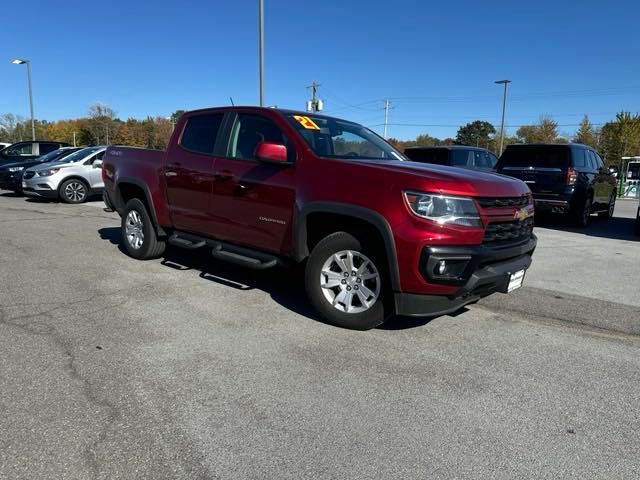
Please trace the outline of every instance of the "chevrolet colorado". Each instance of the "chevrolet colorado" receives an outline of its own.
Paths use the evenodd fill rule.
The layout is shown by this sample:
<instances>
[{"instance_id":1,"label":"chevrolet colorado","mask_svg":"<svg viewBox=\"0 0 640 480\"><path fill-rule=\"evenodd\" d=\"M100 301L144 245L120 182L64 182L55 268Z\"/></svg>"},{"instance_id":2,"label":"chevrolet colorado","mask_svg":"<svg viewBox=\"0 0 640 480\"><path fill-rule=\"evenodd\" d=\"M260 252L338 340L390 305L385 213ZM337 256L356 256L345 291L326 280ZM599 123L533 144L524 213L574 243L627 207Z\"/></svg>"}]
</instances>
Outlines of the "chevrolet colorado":
<instances>
[{"instance_id":1,"label":"chevrolet colorado","mask_svg":"<svg viewBox=\"0 0 640 480\"><path fill-rule=\"evenodd\" d=\"M356 123L316 114L255 107L224 107L187 112L178 121L166 151L115 146L107 148L102 165L105 205L120 214L124 250L137 260L162 256L167 244L190 249L207 248L213 257L259 270L285 264L304 264L304 281L309 301L325 320L339 326L363 330L376 327L392 315L435 316L451 312L494 292L509 292L520 287L537 243L533 230L533 203L530 189L521 180L483 172L411 162L375 133Z\"/></svg>"}]
</instances>

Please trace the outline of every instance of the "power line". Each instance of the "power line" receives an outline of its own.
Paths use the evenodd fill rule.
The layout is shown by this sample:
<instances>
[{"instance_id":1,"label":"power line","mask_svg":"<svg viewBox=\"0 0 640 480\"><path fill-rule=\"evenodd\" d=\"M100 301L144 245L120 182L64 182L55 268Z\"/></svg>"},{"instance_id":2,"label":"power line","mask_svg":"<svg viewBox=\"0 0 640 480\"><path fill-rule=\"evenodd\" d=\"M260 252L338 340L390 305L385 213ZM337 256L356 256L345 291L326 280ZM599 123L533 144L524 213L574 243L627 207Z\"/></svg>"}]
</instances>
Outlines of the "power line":
<instances>
[{"instance_id":1,"label":"power line","mask_svg":"<svg viewBox=\"0 0 640 480\"><path fill-rule=\"evenodd\" d=\"M407 123L387 123L387 126L412 127L437 127L458 128L462 125L458 124L429 124ZM524 126L529 126L532 124L512 124L510 125L505 125L505 128L518 128ZM556 124L557 127L575 127L580 126L579 122L578 124ZM384 122L379 124L371 124L367 125L368 127L372 127L385 126ZM592 126L601 126L606 123L591 123Z\"/></svg>"}]
</instances>

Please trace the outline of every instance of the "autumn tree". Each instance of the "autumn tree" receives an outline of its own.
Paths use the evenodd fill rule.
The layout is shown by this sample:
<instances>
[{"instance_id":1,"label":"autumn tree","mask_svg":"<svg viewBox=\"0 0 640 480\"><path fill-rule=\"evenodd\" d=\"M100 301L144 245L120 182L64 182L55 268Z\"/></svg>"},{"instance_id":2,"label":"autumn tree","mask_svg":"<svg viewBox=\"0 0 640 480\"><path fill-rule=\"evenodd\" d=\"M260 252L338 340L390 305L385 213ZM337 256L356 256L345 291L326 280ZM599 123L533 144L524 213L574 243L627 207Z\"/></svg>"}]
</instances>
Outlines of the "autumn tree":
<instances>
[{"instance_id":1,"label":"autumn tree","mask_svg":"<svg viewBox=\"0 0 640 480\"><path fill-rule=\"evenodd\" d=\"M516 131L516 135L521 142L528 143L556 143L558 139L558 135L557 122L548 117L542 117L537 125L523 125Z\"/></svg>"}]
</instances>

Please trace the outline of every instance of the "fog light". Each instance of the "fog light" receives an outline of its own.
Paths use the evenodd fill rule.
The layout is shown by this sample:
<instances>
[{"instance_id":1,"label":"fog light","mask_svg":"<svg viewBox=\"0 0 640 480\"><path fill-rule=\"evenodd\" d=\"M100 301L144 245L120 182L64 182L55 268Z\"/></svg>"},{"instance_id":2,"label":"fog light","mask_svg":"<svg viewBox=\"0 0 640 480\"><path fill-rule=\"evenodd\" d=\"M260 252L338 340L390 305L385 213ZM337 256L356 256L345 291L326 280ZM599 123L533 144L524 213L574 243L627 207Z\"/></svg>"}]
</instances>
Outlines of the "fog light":
<instances>
[{"instance_id":1,"label":"fog light","mask_svg":"<svg viewBox=\"0 0 640 480\"><path fill-rule=\"evenodd\" d=\"M440 275L444 275L446 271L447 266L445 260L440 260L437 267L437 273Z\"/></svg>"}]
</instances>

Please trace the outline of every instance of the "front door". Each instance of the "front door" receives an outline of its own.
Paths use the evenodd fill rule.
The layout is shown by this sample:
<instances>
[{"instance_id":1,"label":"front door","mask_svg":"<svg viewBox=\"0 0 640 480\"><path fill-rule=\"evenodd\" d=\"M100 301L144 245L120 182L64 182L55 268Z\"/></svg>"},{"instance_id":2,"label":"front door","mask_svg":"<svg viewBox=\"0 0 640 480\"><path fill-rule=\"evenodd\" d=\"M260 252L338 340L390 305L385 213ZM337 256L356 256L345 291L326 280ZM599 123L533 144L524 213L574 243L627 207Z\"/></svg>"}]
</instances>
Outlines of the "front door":
<instances>
[{"instance_id":1,"label":"front door","mask_svg":"<svg viewBox=\"0 0 640 480\"><path fill-rule=\"evenodd\" d=\"M290 248L292 220L295 200L295 150L293 145L274 121L265 116L246 113L237 113L233 122L226 156L216 159L216 178L212 203L212 217L216 226L216 237L230 242L276 253L284 252ZM263 141L286 144L291 163L279 165L260 162L255 159L256 146Z\"/></svg>"},{"instance_id":2,"label":"front door","mask_svg":"<svg viewBox=\"0 0 640 480\"><path fill-rule=\"evenodd\" d=\"M164 172L166 184L167 199L173 225L179 230L208 235L212 235L213 228L210 216L211 198L213 188L216 140L220 131L224 116L224 113L209 113L190 116L187 120L178 146L171 149L167 152L167 162Z\"/></svg>"}]
</instances>

